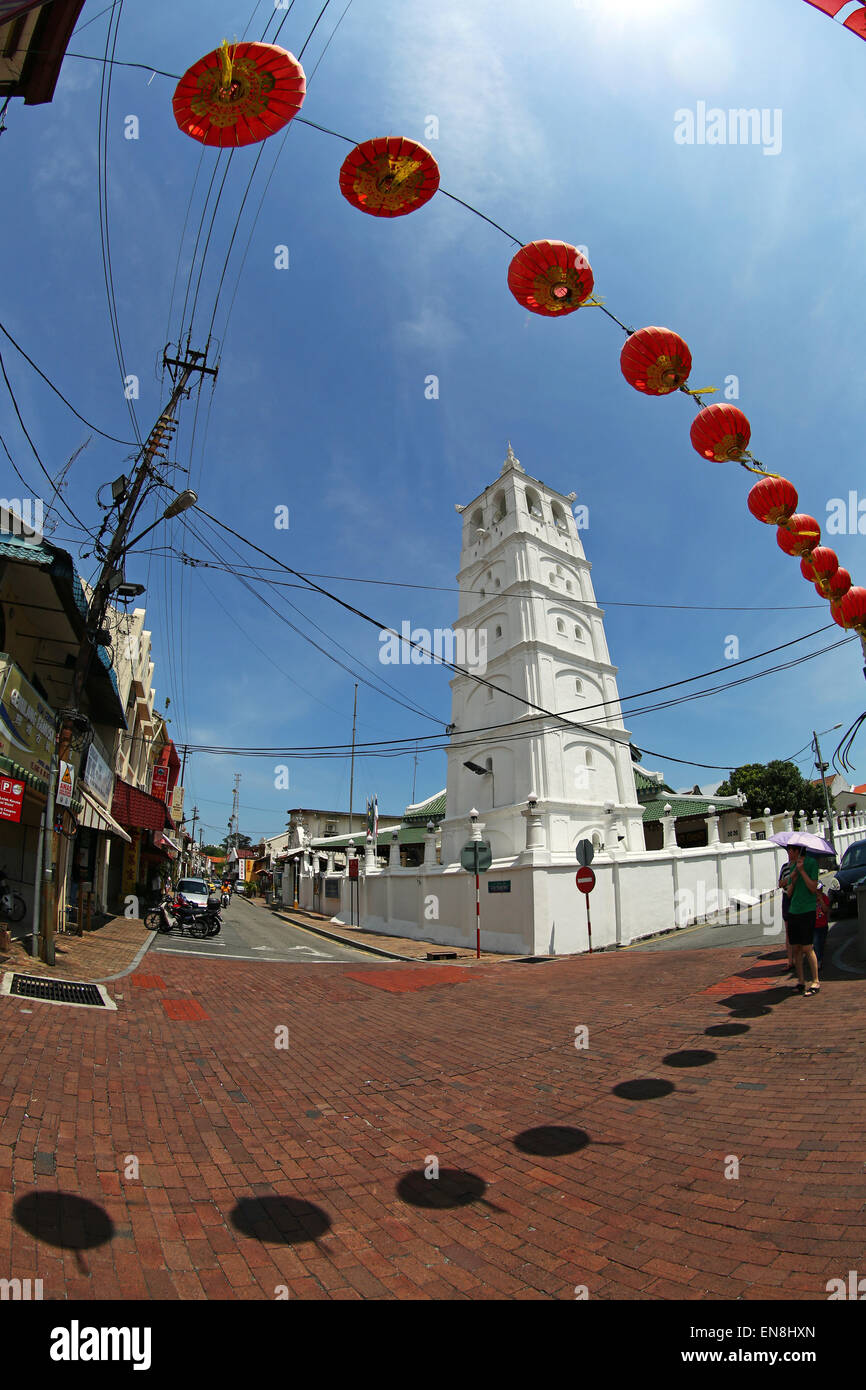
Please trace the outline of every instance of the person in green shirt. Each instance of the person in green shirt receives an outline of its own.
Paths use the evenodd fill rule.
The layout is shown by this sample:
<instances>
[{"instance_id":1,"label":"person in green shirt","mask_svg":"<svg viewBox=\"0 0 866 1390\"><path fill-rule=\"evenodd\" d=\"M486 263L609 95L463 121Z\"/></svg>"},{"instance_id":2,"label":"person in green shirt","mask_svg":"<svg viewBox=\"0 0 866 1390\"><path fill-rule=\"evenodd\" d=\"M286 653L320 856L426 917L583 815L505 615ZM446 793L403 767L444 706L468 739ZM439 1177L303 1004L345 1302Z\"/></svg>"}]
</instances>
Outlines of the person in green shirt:
<instances>
[{"instance_id":1,"label":"person in green shirt","mask_svg":"<svg viewBox=\"0 0 866 1390\"><path fill-rule=\"evenodd\" d=\"M793 948L794 962L798 981L796 988L799 993L810 996L819 992L817 960L813 945L817 902L818 870L817 860L800 849L793 861L793 869L785 889L789 898L788 937ZM809 980L804 979L808 969Z\"/></svg>"}]
</instances>

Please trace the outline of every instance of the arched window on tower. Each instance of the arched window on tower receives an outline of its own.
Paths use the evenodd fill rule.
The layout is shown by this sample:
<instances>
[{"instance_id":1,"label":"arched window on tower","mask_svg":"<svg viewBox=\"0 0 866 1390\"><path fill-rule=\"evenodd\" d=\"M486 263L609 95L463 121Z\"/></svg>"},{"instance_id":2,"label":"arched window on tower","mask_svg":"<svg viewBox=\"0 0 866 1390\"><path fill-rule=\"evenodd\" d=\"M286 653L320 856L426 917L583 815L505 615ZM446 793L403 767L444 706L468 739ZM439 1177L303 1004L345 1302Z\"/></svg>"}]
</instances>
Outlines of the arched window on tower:
<instances>
[{"instance_id":1,"label":"arched window on tower","mask_svg":"<svg viewBox=\"0 0 866 1390\"><path fill-rule=\"evenodd\" d=\"M557 619L556 627L557 633L565 635L565 624L562 618Z\"/></svg>"},{"instance_id":2,"label":"arched window on tower","mask_svg":"<svg viewBox=\"0 0 866 1390\"><path fill-rule=\"evenodd\" d=\"M581 626L576 624L574 627L574 634L575 640L579 641L583 641L585 637L585 633Z\"/></svg>"},{"instance_id":3,"label":"arched window on tower","mask_svg":"<svg viewBox=\"0 0 866 1390\"><path fill-rule=\"evenodd\" d=\"M564 510L558 502L554 501L551 504L552 518L557 529L564 532L567 531L567 520Z\"/></svg>"},{"instance_id":4,"label":"arched window on tower","mask_svg":"<svg viewBox=\"0 0 866 1390\"><path fill-rule=\"evenodd\" d=\"M474 528L483 528L483 512L481 508L476 508L471 517L471 526Z\"/></svg>"},{"instance_id":5,"label":"arched window on tower","mask_svg":"<svg viewBox=\"0 0 866 1390\"><path fill-rule=\"evenodd\" d=\"M493 500L494 510L494 522L500 522L505 518L507 510L506 501L506 497L504 491L500 490L495 495Z\"/></svg>"},{"instance_id":6,"label":"arched window on tower","mask_svg":"<svg viewBox=\"0 0 866 1390\"><path fill-rule=\"evenodd\" d=\"M549 572L549 583L554 586L556 582L556 576L553 572Z\"/></svg>"},{"instance_id":7,"label":"arched window on tower","mask_svg":"<svg viewBox=\"0 0 866 1390\"><path fill-rule=\"evenodd\" d=\"M595 765L594 752L590 749L585 750L585 763L587 768L594 769Z\"/></svg>"},{"instance_id":8,"label":"arched window on tower","mask_svg":"<svg viewBox=\"0 0 866 1390\"><path fill-rule=\"evenodd\" d=\"M496 638L502 638L502 629L501 625L497 625L495 629L495 634Z\"/></svg>"},{"instance_id":9,"label":"arched window on tower","mask_svg":"<svg viewBox=\"0 0 866 1390\"><path fill-rule=\"evenodd\" d=\"M566 580L566 588L567 592L573 592L573 584L571 580Z\"/></svg>"},{"instance_id":10,"label":"arched window on tower","mask_svg":"<svg viewBox=\"0 0 866 1390\"><path fill-rule=\"evenodd\" d=\"M583 693L583 682L579 679L575 679L575 693L580 697Z\"/></svg>"},{"instance_id":11,"label":"arched window on tower","mask_svg":"<svg viewBox=\"0 0 866 1390\"><path fill-rule=\"evenodd\" d=\"M527 508L531 517L539 520L543 520L543 513L539 496L531 489L527 488L525 493Z\"/></svg>"}]
</instances>

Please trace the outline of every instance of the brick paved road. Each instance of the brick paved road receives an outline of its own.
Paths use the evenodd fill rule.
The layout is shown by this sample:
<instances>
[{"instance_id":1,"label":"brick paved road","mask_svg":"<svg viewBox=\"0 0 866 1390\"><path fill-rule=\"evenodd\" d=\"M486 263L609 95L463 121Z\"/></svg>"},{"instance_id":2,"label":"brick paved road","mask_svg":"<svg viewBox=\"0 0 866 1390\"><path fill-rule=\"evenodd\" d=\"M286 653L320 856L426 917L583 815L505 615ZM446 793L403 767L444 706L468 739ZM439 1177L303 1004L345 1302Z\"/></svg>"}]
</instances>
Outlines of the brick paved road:
<instances>
[{"instance_id":1,"label":"brick paved road","mask_svg":"<svg viewBox=\"0 0 866 1390\"><path fill-rule=\"evenodd\" d=\"M272 1298L282 1284L297 1298L571 1299L580 1284L596 1299L826 1299L826 1280L866 1268L866 1208L863 980L826 979L821 996L805 1000L780 987L779 963L736 948L693 952L603 955L540 963L469 966L253 964L148 954L132 976L113 985L116 1015L0 999L0 1263L4 1275L43 1278L46 1298ZM419 1176L433 1155L440 1165L439 1181ZM289 1028L289 1050L275 1048L276 1029ZM575 1049L575 1028L588 1027L588 1048Z\"/></svg>"}]
</instances>

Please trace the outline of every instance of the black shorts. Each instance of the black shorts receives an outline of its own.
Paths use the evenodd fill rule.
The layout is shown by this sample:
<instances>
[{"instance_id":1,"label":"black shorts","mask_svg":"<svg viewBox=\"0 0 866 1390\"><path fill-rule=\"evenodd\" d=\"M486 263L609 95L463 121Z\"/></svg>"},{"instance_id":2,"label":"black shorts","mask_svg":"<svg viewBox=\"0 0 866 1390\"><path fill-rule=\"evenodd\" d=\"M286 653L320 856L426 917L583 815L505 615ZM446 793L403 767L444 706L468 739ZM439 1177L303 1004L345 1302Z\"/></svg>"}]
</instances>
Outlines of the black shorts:
<instances>
[{"instance_id":1,"label":"black shorts","mask_svg":"<svg viewBox=\"0 0 866 1390\"><path fill-rule=\"evenodd\" d=\"M792 945L811 946L813 942L813 937L815 928L816 912L813 910L809 912L790 913L787 920L788 938Z\"/></svg>"}]
</instances>

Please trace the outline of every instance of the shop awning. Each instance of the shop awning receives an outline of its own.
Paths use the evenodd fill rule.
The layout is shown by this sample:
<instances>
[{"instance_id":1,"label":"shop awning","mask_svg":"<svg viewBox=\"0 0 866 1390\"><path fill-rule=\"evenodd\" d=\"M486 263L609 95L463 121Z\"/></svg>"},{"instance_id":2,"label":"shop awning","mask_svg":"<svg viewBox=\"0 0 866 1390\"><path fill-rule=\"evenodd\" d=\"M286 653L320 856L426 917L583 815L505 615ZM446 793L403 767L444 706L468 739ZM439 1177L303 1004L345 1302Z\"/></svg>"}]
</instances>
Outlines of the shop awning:
<instances>
[{"instance_id":1,"label":"shop awning","mask_svg":"<svg viewBox=\"0 0 866 1390\"><path fill-rule=\"evenodd\" d=\"M85 788L81 786L80 793L83 808L78 816L79 827L90 828L105 834L111 834L119 837L127 843L131 843L131 837L113 818L89 793Z\"/></svg>"},{"instance_id":2,"label":"shop awning","mask_svg":"<svg viewBox=\"0 0 866 1390\"><path fill-rule=\"evenodd\" d=\"M173 828L173 823L165 802L159 798L141 791L125 781L116 779L112 807L112 816L123 825L128 827L161 831L166 828Z\"/></svg>"},{"instance_id":3,"label":"shop awning","mask_svg":"<svg viewBox=\"0 0 866 1390\"><path fill-rule=\"evenodd\" d=\"M162 833L161 835L157 834L154 835L154 844L158 847L165 847L179 854L181 851L180 847L169 835Z\"/></svg>"}]
</instances>

